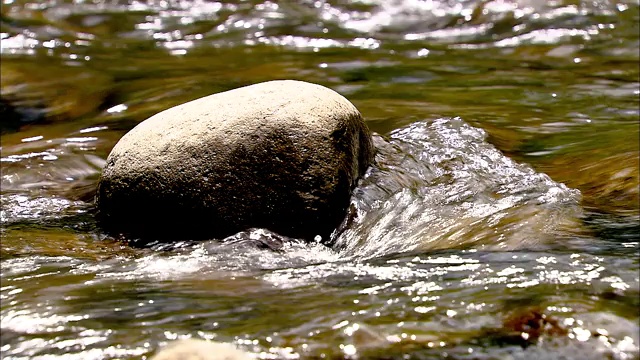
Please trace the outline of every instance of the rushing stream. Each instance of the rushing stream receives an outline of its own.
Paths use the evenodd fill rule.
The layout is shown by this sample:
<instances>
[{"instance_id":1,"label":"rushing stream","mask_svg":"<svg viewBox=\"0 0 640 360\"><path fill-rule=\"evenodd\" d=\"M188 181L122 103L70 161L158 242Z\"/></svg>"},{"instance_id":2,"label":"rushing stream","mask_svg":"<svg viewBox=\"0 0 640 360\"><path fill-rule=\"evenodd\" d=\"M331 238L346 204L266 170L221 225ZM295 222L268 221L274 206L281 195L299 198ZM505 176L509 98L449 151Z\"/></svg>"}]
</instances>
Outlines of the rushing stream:
<instances>
[{"instance_id":1,"label":"rushing stream","mask_svg":"<svg viewBox=\"0 0 640 360\"><path fill-rule=\"evenodd\" d=\"M0 111L1 137L0 355L1 359L146 359L170 340L189 337L232 343L259 359L640 359L639 97L640 7L637 1L464 1L394 0L274 2L268 1L39 1L3 0L1 11ZM228 238L197 242L139 244L133 239L115 239L103 233L94 220L93 196L104 160L118 139L139 122L163 109L205 95L267 80L285 78L317 82L340 92L357 106L375 135L376 159L353 193L349 214L328 246L284 237L264 229L249 229Z\"/></svg>"}]
</instances>

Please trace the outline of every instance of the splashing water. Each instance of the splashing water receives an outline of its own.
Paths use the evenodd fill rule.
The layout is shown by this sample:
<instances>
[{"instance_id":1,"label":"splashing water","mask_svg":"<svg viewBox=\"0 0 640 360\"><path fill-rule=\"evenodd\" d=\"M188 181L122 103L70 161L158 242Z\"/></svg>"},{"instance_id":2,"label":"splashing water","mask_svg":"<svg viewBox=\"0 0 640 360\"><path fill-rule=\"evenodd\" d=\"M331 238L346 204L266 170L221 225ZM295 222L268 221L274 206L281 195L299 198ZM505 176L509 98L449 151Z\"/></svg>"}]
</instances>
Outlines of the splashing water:
<instances>
[{"instance_id":1,"label":"splashing water","mask_svg":"<svg viewBox=\"0 0 640 360\"><path fill-rule=\"evenodd\" d=\"M406 251L468 247L484 249L515 249L535 246L550 240L559 233L559 228L574 225L579 213L580 192L553 181L545 174L537 173L528 166L514 162L485 141L485 131L470 126L458 118L418 122L392 132L388 141L378 136L374 138L378 152L375 165L368 172L355 192L352 205L357 210L353 223L336 239L336 245L345 256L374 257Z\"/></svg>"},{"instance_id":2,"label":"splashing water","mask_svg":"<svg viewBox=\"0 0 640 360\"><path fill-rule=\"evenodd\" d=\"M10 359L147 359L166 341L192 337L233 343L259 359L404 359L638 359L640 345L638 254L638 1L539 1L306 0L301 2L180 0L64 1L7 0L2 4L1 69L2 139L0 317L0 357ZM332 247L290 239L258 228L225 239L134 247L103 235L93 222L90 201L105 157L124 132L158 111L206 95L274 78L292 78L320 83L342 93L360 109L371 129L385 136L376 136L377 160L355 191L349 217L332 239Z\"/></svg>"},{"instance_id":3,"label":"splashing water","mask_svg":"<svg viewBox=\"0 0 640 360\"><path fill-rule=\"evenodd\" d=\"M631 299L639 284L628 263L614 257L548 251L559 241L572 238L580 227L580 193L506 157L487 142L485 132L455 117L416 122L392 132L387 138L375 135L376 160L353 193L351 212L335 236L332 248L281 236L264 229L250 229L221 240L151 245L142 249L118 246L94 229L74 234L73 228L55 237L47 228L60 226L70 214L90 212L82 202L30 201L27 196L4 195L15 210L2 212L8 224L3 241L3 279L11 282L2 288L3 303L1 327L10 346L3 348L3 355L19 358L45 356L85 359L126 358L148 355L168 340L192 337L230 341L262 358L296 358L323 353L339 358L374 357L381 352L397 359L406 354L439 358L446 353L461 359L471 354L481 359L500 357L552 359L580 352L586 360L603 356L626 360L638 354L637 326L619 316L599 311L598 306L581 306L584 290L569 292L558 299L523 300L544 293L547 286L583 287L592 293ZM545 341L544 345L526 348L494 345L504 340L514 342L508 318L511 312L524 312L515 319L556 315L560 330L531 330L514 341ZM11 229L31 222L44 227L31 231L27 246ZM40 281L49 281L46 291L38 290ZM527 310L529 301L545 310ZM83 256L69 257L63 246ZM36 252L38 256L19 256Z\"/></svg>"}]
</instances>

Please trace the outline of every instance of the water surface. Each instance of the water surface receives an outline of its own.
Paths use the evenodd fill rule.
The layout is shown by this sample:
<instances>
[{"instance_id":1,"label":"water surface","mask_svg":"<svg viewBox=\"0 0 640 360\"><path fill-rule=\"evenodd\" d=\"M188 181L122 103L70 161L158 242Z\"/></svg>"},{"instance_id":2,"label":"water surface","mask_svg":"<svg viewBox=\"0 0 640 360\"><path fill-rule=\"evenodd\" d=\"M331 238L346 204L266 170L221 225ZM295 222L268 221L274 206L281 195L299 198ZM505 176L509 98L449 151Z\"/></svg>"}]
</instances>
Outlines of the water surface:
<instances>
[{"instance_id":1,"label":"water surface","mask_svg":"<svg viewBox=\"0 0 640 360\"><path fill-rule=\"evenodd\" d=\"M4 1L1 6L1 214L0 357L8 359L145 359L170 340L189 337L231 342L260 359L638 359L640 339L639 210L639 5L637 1L430 1L404 0L271 2L267 1ZM377 159L353 194L350 218L334 236L332 247L307 243L252 228L226 239L141 246L131 239L111 239L95 225L92 201L100 171L111 148L126 131L158 111L202 96L266 80L287 78L316 82L340 92L357 106L376 135Z\"/></svg>"}]
</instances>

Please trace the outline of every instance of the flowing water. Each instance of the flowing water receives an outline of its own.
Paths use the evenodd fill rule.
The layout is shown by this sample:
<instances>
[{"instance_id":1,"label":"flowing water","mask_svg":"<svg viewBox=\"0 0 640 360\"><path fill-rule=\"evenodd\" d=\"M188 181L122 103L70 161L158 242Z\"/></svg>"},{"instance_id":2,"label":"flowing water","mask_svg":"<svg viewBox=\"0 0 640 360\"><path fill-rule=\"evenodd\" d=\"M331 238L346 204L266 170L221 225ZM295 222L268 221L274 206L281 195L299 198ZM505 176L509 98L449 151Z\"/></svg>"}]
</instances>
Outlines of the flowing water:
<instances>
[{"instance_id":1,"label":"flowing water","mask_svg":"<svg viewBox=\"0 0 640 360\"><path fill-rule=\"evenodd\" d=\"M1 219L0 356L4 359L145 359L171 340L191 337L232 343L260 359L640 359L639 187L640 7L638 1L434 0L299 1L63 0L36 1L2 0L1 11ZM340 92L357 106L376 135L377 158L354 192L349 215L328 246L286 238L263 229L250 229L225 239L195 242L137 244L134 240L110 238L96 226L92 201L100 171L111 148L126 131L157 111L206 95L262 81L287 78L317 82Z\"/></svg>"}]
</instances>

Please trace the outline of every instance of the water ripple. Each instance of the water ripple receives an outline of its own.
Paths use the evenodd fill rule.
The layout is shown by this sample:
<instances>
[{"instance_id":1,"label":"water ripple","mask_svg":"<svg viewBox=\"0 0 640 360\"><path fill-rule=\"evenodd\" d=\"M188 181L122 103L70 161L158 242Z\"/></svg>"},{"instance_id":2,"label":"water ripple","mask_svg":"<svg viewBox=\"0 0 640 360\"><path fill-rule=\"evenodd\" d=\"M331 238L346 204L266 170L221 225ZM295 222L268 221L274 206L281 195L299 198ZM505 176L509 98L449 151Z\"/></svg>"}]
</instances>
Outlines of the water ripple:
<instances>
[{"instance_id":1,"label":"water ripple","mask_svg":"<svg viewBox=\"0 0 640 360\"><path fill-rule=\"evenodd\" d=\"M388 141L377 136L375 143L378 150L375 165L368 172L355 192L351 207L356 210L346 230L336 239L336 247L342 249L343 254L375 257L398 252L471 246L486 249L511 249L544 245L545 233L549 242L564 229L570 229L576 222L579 215L580 193L550 179L547 175L535 172L532 168L509 159L485 141L486 134L481 129L473 128L457 118L418 122L392 132Z\"/></svg>"}]
</instances>

